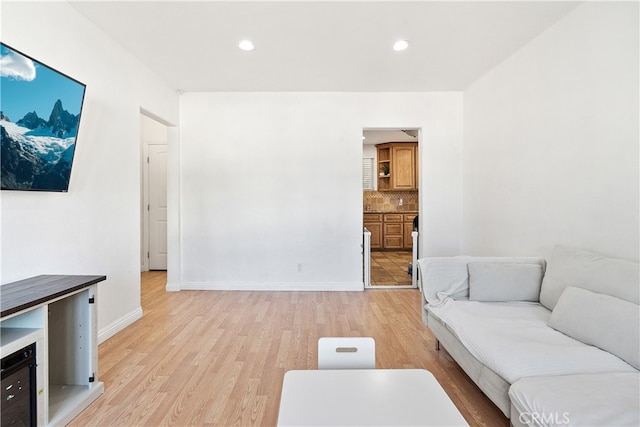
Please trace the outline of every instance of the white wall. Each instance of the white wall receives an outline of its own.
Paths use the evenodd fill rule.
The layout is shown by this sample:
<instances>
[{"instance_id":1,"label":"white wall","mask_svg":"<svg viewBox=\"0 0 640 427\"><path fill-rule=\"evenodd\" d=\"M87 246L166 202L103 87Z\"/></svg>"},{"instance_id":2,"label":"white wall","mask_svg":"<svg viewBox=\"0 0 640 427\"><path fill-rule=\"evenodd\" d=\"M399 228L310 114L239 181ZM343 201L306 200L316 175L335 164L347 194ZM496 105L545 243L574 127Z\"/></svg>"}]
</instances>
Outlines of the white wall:
<instances>
[{"instance_id":1,"label":"white wall","mask_svg":"<svg viewBox=\"0 0 640 427\"><path fill-rule=\"evenodd\" d=\"M639 130L638 3L586 2L472 85L464 94L464 253L482 255L527 254L549 256L555 243L578 246L625 258L639 259Z\"/></svg>"},{"instance_id":2,"label":"white wall","mask_svg":"<svg viewBox=\"0 0 640 427\"><path fill-rule=\"evenodd\" d=\"M462 199L461 187L462 93L389 94L351 93L187 93L181 97L180 195L169 197L180 201L180 274L169 281L168 289L362 289L362 190L361 185L362 129L369 127L407 127L424 129L421 144L422 176L421 211L425 236L422 242L423 254L456 254L461 249Z\"/></svg>"},{"instance_id":3,"label":"white wall","mask_svg":"<svg viewBox=\"0 0 640 427\"><path fill-rule=\"evenodd\" d=\"M67 4L63 2L2 2L2 41L83 82L87 86L69 192L61 194L56 193L2 192L2 239L1 280L3 284L40 274L101 274L109 278L98 286L98 317L99 339L104 340L140 316L140 108L174 123L178 123L178 96L172 89Z\"/></svg>"}]
</instances>

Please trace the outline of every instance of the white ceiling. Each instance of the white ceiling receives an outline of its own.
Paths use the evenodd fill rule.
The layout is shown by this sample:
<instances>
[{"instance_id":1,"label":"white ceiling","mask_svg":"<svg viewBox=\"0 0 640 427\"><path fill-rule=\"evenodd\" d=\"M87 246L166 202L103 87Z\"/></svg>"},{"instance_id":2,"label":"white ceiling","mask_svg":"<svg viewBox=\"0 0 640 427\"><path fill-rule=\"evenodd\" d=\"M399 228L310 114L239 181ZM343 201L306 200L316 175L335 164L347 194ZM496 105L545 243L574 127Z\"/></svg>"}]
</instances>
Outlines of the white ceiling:
<instances>
[{"instance_id":1,"label":"white ceiling","mask_svg":"<svg viewBox=\"0 0 640 427\"><path fill-rule=\"evenodd\" d=\"M418 138L419 130L415 129L407 129L403 130L395 129L363 129L363 145L375 145L387 142L418 142Z\"/></svg>"},{"instance_id":2,"label":"white ceiling","mask_svg":"<svg viewBox=\"0 0 640 427\"><path fill-rule=\"evenodd\" d=\"M576 7L580 2L556 1L407 1L82 1L70 1L71 5L178 90L191 91L463 91L467 86ZM391 48L396 39L408 39L412 43L407 51L395 52ZM251 52L242 51L236 46L242 38L252 39L257 48Z\"/></svg>"}]
</instances>

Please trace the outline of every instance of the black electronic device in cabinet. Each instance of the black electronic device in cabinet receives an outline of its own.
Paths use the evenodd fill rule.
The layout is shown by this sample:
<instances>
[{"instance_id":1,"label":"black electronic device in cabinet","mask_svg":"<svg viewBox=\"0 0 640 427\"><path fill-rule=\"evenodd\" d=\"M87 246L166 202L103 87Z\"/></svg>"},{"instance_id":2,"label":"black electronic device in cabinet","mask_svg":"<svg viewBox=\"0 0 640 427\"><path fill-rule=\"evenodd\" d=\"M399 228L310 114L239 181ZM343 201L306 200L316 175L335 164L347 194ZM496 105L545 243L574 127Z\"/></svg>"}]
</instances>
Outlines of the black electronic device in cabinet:
<instances>
[{"instance_id":1,"label":"black electronic device in cabinet","mask_svg":"<svg viewBox=\"0 0 640 427\"><path fill-rule=\"evenodd\" d=\"M36 426L37 422L36 383L36 344L33 343L1 359L0 383L2 388L1 399L1 423L2 427L15 426Z\"/></svg>"}]
</instances>

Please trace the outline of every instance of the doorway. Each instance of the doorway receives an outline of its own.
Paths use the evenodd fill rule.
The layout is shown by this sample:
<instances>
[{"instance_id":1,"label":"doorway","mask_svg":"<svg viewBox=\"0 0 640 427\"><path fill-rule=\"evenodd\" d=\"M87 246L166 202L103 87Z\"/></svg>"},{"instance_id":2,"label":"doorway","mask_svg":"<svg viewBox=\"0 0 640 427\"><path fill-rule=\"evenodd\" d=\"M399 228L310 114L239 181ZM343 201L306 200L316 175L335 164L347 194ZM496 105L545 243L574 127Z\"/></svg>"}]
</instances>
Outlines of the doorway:
<instances>
[{"instance_id":1,"label":"doorway","mask_svg":"<svg viewBox=\"0 0 640 427\"><path fill-rule=\"evenodd\" d=\"M416 128L401 129L389 128L364 128L363 133L363 260L363 279L365 287L404 288L418 287L413 267L416 263L418 251L417 219L419 211L419 149L420 129Z\"/></svg>"},{"instance_id":2,"label":"doorway","mask_svg":"<svg viewBox=\"0 0 640 427\"><path fill-rule=\"evenodd\" d=\"M167 270L167 179L168 127L145 114L141 114L141 142L142 154L141 203L141 271L158 270Z\"/></svg>"}]
</instances>

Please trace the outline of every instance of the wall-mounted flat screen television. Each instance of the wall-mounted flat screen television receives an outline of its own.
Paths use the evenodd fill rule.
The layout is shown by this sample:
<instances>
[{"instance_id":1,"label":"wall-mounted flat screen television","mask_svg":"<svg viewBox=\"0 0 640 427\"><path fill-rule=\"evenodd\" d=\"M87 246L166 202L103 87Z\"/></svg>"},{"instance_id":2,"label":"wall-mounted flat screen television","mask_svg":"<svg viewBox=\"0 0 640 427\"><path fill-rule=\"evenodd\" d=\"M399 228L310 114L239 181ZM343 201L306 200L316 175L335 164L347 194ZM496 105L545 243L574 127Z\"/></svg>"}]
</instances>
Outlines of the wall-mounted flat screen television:
<instances>
[{"instance_id":1,"label":"wall-mounted flat screen television","mask_svg":"<svg viewBox=\"0 0 640 427\"><path fill-rule=\"evenodd\" d=\"M0 42L0 125L1 147L0 155L1 171L1 190L26 190L64 192L68 191L86 85Z\"/></svg>"}]
</instances>

